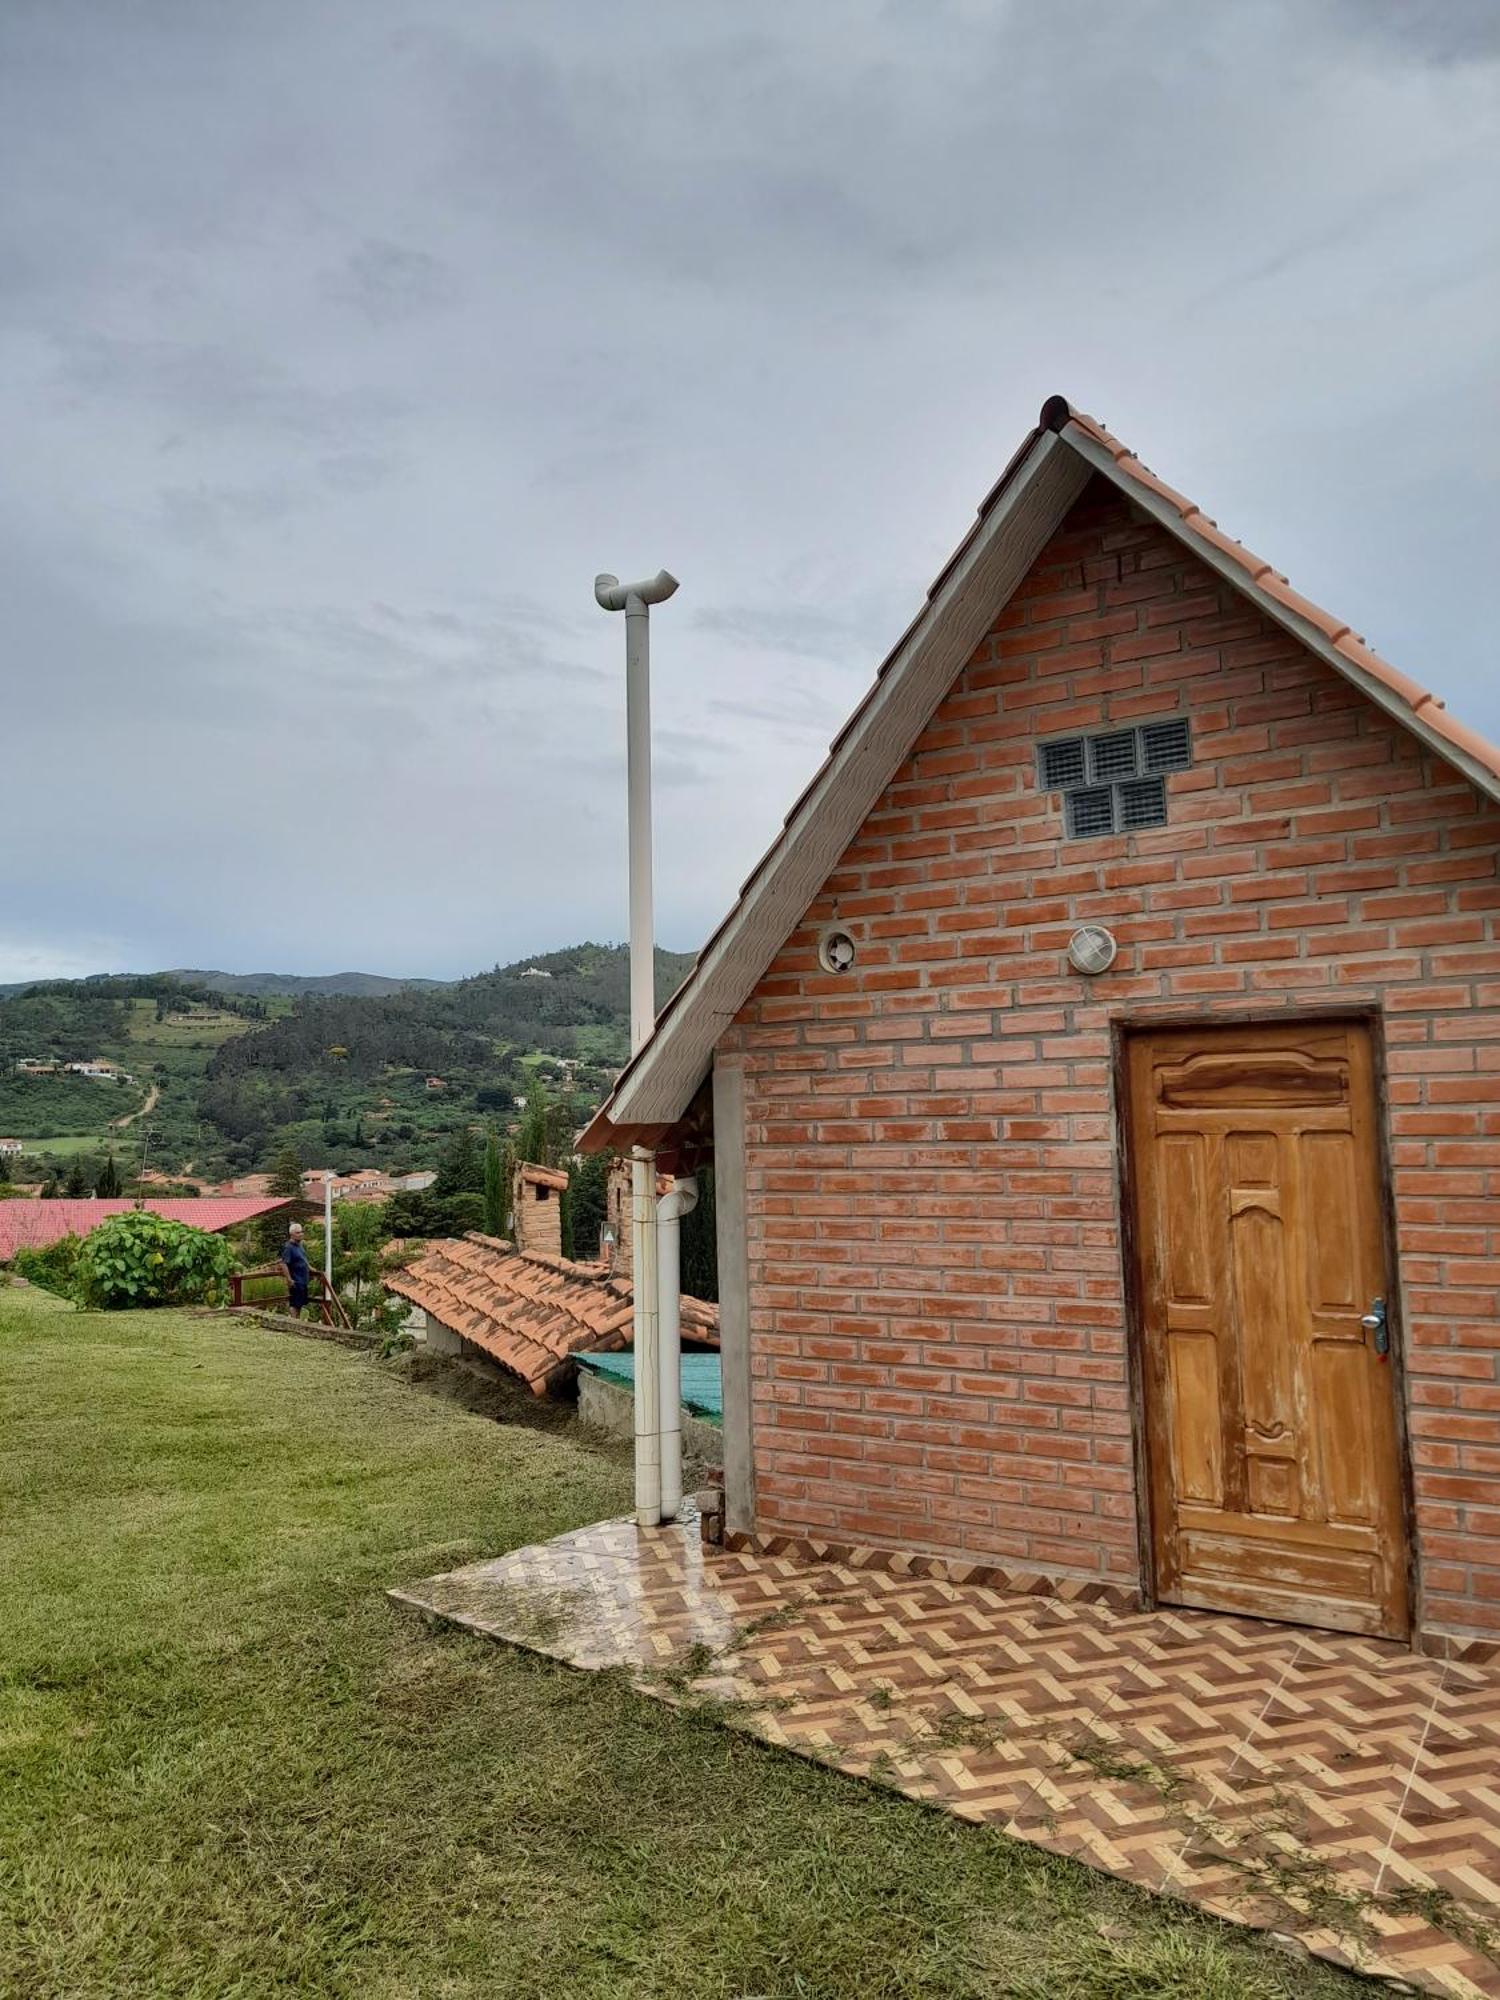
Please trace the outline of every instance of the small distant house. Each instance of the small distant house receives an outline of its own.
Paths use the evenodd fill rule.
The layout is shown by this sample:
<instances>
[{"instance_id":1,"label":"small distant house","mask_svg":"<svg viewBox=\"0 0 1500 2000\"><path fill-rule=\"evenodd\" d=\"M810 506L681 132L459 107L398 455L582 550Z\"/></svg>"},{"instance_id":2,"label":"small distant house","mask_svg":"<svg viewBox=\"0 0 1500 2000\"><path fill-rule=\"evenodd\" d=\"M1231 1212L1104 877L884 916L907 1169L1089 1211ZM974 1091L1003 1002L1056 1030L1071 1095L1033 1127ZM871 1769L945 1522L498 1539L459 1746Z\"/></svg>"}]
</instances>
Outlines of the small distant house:
<instances>
[{"instance_id":1,"label":"small distant house","mask_svg":"<svg viewBox=\"0 0 1500 2000\"><path fill-rule=\"evenodd\" d=\"M445 1080L439 1076L429 1075L425 1081L425 1086L428 1092L443 1092L447 1087Z\"/></svg>"},{"instance_id":2,"label":"small distant house","mask_svg":"<svg viewBox=\"0 0 1500 2000\"><path fill-rule=\"evenodd\" d=\"M25 1150L23 1140L16 1138L0 1138L0 1156L13 1157L21 1155Z\"/></svg>"},{"instance_id":3,"label":"small distant house","mask_svg":"<svg viewBox=\"0 0 1500 2000\"><path fill-rule=\"evenodd\" d=\"M55 1060L36 1058L23 1058L16 1061L14 1067L18 1074L29 1076L44 1076L58 1073L60 1066Z\"/></svg>"},{"instance_id":4,"label":"small distant house","mask_svg":"<svg viewBox=\"0 0 1500 2000\"><path fill-rule=\"evenodd\" d=\"M622 1349L631 1343L633 1314L628 1183L612 1182L610 1196L614 1241L609 1259L574 1261L560 1256L560 1210L567 1174L528 1164L518 1167L512 1184L513 1242L474 1233L433 1243L402 1270L385 1278L386 1289L423 1311L427 1343L434 1352L486 1356L541 1396L570 1382L578 1355ZM702 1300L682 1299L682 1334L687 1347L718 1348L718 1308Z\"/></svg>"},{"instance_id":5,"label":"small distant house","mask_svg":"<svg viewBox=\"0 0 1500 2000\"><path fill-rule=\"evenodd\" d=\"M527 967L522 974L522 978L537 979L551 979L553 975L550 971L540 967L533 965Z\"/></svg>"}]
</instances>

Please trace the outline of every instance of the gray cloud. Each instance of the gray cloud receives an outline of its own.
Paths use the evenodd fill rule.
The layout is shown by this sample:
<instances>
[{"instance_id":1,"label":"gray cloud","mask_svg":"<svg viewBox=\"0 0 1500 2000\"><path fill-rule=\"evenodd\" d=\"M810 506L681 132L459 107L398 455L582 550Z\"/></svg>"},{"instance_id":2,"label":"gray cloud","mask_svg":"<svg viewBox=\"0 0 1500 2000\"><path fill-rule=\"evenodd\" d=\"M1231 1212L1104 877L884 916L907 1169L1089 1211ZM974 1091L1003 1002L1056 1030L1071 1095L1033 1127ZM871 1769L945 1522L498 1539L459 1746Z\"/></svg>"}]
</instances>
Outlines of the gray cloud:
<instances>
[{"instance_id":1,"label":"gray cloud","mask_svg":"<svg viewBox=\"0 0 1500 2000\"><path fill-rule=\"evenodd\" d=\"M0 733L10 814L29 836L0 853L0 978L99 964L219 963L455 972L624 925L622 629L592 605L592 574L673 566L684 588L654 621L662 938L690 946L716 921L1048 392L1066 391L1475 725L1500 736L1487 596L1496 528L1493 330L1500 321L1500 16L1488 0L1132 1L939 0L923 9L641 0L512 11L448 0L414 11L391 0L248 0L233 10L61 0L0 13L0 602ZM289 926L284 883L308 903Z\"/></svg>"}]
</instances>

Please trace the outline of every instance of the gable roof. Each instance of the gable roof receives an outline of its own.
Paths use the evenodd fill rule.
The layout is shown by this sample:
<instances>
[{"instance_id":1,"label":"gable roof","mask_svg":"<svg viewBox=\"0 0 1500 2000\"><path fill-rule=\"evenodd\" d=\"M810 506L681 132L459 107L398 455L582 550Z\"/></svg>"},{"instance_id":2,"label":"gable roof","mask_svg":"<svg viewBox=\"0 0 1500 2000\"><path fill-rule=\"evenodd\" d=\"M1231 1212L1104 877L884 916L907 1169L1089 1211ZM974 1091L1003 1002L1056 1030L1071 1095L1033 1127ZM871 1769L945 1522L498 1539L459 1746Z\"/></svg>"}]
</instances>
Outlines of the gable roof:
<instances>
[{"instance_id":1,"label":"gable roof","mask_svg":"<svg viewBox=\"0 0 1500 2000\"><path fill-rule=\"evenodd\" d=\"M43 1199L39 1197L0 1200L0 1263L12 1258L20 1248L43 1249L71 1234L83 1237L112 1217L141 1208L166 1219L183 1222L213 1234L284 1209L293 1210L298 1205L280 1198L142 1198L71 1198Z\"/></svg>"},{"instance_id":2,"label":"gable roof","mask_svg":"<svg viewBox=\"0 0 1500 2000\"><path fill-rule=\"evenodd\" d=\"M609 1276L601 1265L517 1252L509 1242L472 1232L463 1238L436 1241L405 1268L384 1278L386 1289L422 1308L444 1326L483 1349L536 1394L542 1394L579 1353L623 1348L631 1343L634 1289L629 1279ZM682 1332L688 1339L718 1345L718 1308L685 1295L682 1300Z\"/></svg>"},{"instance_id":3,"label":"gable roof","mask_svg":"<svg viewBox=\"0 0 1500 2000\"><path fill-rule=\"evenodd\" d=\"M862 825L974 649L1092 477L1101 475L1173 535L1187 550L1494 800L1500 803L1500 750L1448 715L1441 699L1376 655L1348 625L1291 589L1286 578L1227 534L1194 503L1165 484L1098 422L1055 395L980 507L975 523L928 590L925 604L879 668L874 683L830 747L828 756L786 817L782 829L616 1085L579 1142L586 1152L612 1144L653 1143L682 1116L708 1070L714 1048Z\"/></svg>"}]
</instances>

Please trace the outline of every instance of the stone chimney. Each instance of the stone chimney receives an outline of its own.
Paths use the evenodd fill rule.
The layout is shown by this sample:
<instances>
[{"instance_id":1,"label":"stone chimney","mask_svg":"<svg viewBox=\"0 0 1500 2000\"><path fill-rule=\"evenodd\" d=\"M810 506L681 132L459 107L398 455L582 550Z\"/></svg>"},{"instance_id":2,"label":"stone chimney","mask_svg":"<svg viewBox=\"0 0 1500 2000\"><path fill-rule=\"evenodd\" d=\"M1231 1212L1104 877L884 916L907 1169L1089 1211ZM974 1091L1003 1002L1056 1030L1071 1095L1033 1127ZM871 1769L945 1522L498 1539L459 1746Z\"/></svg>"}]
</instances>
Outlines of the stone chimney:
<instances>
[{"instance_id":1,"label":"stone chimney","mask_svg":"<svg viewBox=\"0 0 1500 2000\"><path fill-rule=\"evenodd\" d=\"M556 1258L561 1257L561 1197L569 1182L566 1172L522 1162L515 1169L512 1182L512 1236L517 1250L523 1255Z\"/></svg>"},{"instance_id":2,"label":"stone chimney","mask_svg":"<svg viewBox=\"0 0 1500 2000\"><path fill-rule=\"evenodd\" d=\"M606 1228L614 1237L612 1252L606 1251L605 1259L609 1275L630 1280L633 1272L633 1233L632 1160L626 1155L611 1160L606 1186Z\"/></svg>"}]
</instances>

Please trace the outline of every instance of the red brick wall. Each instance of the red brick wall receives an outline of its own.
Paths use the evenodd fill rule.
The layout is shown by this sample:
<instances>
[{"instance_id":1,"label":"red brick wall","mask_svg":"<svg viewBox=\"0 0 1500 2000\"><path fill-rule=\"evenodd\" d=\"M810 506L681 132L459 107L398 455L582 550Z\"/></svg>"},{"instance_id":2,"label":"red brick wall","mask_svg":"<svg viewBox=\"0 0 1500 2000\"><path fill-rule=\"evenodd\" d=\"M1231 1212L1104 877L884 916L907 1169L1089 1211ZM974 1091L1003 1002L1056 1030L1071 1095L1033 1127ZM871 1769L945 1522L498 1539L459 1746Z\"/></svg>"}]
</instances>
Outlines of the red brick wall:
<instances>
[{"instance_id":1,"label":"red brick wall","mask_svg":"<svg viewBox=\"0 0 1500 2000\"><path fill-rule=\"evenodd\" d=\"M1500 1635L1500 812L1100 482L1087 491L969 664L722 1046L745 1062L756 1525L1132 1582L1140 1575L1117 1194L1110 1021L1190 1004L1207 1012L1376 1004L1382 1009L1425 1627ZM1057 800L1035 784L1036 737L1176 713L1191 717L1194 767L1169 779L1169 826L1131 837L1063 841ZM1121 941L1116 968L1092 983L1066 969L1065 940L1080 919L1104 920ZM851 975L823 975L814 944L835 907L861 948Z\"/></svg>"}]
</instances>

